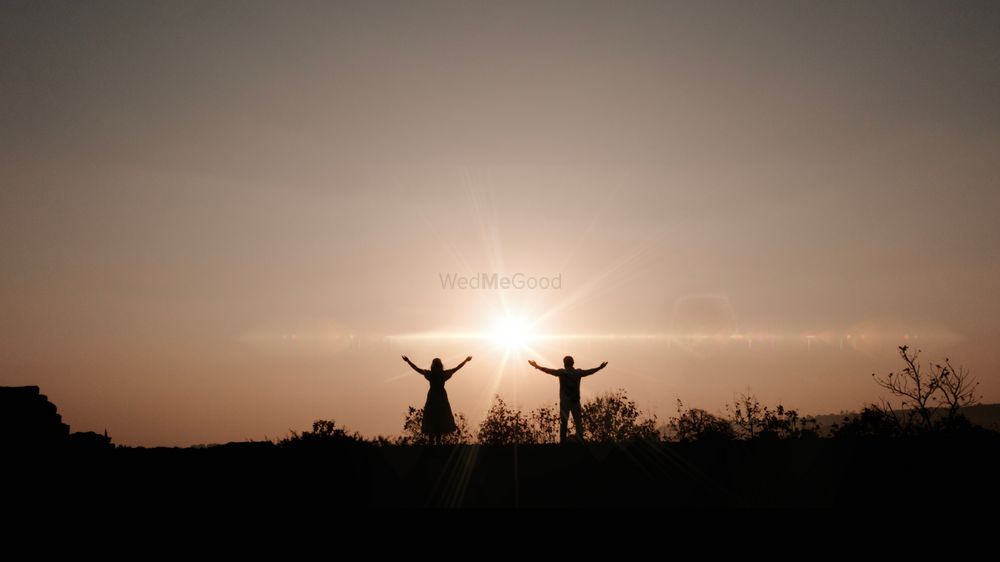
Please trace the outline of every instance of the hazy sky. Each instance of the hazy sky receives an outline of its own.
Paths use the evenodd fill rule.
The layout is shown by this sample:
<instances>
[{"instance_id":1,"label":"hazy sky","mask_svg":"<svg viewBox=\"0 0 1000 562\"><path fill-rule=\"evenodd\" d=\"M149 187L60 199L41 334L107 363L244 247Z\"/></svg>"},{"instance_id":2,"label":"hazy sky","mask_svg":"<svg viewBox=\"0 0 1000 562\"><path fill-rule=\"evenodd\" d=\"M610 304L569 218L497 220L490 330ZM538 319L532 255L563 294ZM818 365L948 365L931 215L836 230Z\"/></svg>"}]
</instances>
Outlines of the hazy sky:
<instances>
[{"instance_id":1,"label":"hazy sky","mask_svg":"<svg viewBox=\"0 0 1000 562\"><path fill-rule=\"evenodd\" d=\"M763 400L818 414L857 408L882 396L869 375L898 367L894 346L910 342L931 359L950 357L980 376L985 402L1000 401L1000 228L1000 5L995 2L220 2L4 2L0 14L0 385L41 385L74 430L107 430L119 444L175 445L280 437L324 417L371 435L399 433L407 405L422 407L428 384L400 361L401 353L426 366L437 355L450 364L470 353L476 358L447 384L453 408L477 423L495 392L525 409L557 400L557 383L524 363L531 356L555 365L568 352L585 368L608 359L610 368L583 382L584 397L623 387L641 406L667 418L678 400L714 411L749 387ZM444 290L438 275L479 273L561 277L559 290ZM506 314L535 324L531 350L505 350L489 340L429 337L487 332Z\"/></svg>"}]
</instances>

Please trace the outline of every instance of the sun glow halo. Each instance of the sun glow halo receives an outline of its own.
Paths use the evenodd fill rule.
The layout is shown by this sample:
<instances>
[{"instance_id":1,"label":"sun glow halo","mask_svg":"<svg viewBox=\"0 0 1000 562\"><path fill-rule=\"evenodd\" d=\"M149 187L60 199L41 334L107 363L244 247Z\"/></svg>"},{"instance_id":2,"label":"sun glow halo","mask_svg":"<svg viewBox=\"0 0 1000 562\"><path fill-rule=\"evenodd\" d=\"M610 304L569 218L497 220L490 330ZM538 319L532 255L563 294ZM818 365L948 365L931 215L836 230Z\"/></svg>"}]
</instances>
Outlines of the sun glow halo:
<instances>
[{"instance_id":1,"label":"sun glow halo","mask_svg":"<svg viewBox=\"0 0 1000 562\"><path fill-rule=\"evenodd\" d=\"M531 333L530 324L519 318L507 317L499 320L495 323L490 338L495 345L508 351L514 351L526 348L531 338Z\"/></svg>"}]
</instances>

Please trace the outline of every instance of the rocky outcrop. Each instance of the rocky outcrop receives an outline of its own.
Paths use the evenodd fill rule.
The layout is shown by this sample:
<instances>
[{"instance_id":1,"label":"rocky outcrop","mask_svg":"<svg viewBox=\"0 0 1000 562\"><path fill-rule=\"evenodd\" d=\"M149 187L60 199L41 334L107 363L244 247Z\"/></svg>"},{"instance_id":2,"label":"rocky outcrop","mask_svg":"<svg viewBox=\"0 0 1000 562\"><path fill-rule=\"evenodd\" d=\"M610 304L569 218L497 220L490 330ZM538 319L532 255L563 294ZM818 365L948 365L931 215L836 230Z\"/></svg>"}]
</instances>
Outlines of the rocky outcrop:
<instances>
[{"instance_id":1,"label":"rocky outcrop","mask_svg":"<svg viewBox=\"0 0 1000 562\"><path fill-rule=\"evenodd\" d=\"M0 387L0 443L4 446L56 447L65 446L68 442L70 427L63 423L55 405L49 401L46 395L41 394L38 386L25 386L23 387Z\"/></svg>"},{"instance_id":2,"label":"rocky outcrop","mask_svg":"<svg viewBox=\"0 0 1000 562\"><path fill-rule=\"evenodd\" d=\"M106 432L103 434L87 431L89 432L75 432L70 434L69 439L69 445L75 449L94 450L108 448L112 448L111 439Z\"/></svg>"},{"instance_id":3,"label":"rocky outcrop","mask_svg":"<svg viewBox=\"0 0 1000 562\"><path fill-rule=\"evenodd\" d=\"M38 386L25 386L21 387L0 387L0 447L9 448L59 448L70 447L89 450L113 447L107 433L81 432L71 434L69 425L64 423L54 404L40 390Z\"/></svg>"}]
</instances>

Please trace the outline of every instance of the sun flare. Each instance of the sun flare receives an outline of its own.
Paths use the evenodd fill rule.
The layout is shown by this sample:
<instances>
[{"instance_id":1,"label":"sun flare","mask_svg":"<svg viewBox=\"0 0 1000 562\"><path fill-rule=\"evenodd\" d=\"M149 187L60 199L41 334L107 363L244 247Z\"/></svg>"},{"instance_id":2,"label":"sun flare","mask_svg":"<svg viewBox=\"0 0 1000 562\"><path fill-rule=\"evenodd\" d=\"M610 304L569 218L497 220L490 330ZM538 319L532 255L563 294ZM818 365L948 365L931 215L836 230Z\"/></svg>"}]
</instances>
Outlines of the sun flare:
<instances>
[{"instance_id":1,"label":"sun flare","mask_svg":"<svg viewBox=\"0 0 1000 562\"><path fill-rule=\"evenodd\" d=\"M514 317L505 317L496 321L490 334L491 341L498 347L510 351L515 351L525 348L529 343L532 335L530 325L522 319Z\"/></svg>"}]
</instances>

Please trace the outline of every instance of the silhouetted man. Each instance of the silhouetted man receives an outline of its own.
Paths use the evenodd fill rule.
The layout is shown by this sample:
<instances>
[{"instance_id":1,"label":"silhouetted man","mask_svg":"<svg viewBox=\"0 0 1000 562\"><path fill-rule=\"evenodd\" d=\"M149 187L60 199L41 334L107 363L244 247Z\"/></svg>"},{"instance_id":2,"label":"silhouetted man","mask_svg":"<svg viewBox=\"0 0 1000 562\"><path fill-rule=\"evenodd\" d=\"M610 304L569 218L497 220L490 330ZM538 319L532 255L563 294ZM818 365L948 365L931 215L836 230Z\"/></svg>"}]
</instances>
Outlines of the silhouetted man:
<instances>
[{"instance_id":1,"label":"silhouetted man","mask_svg":"<svg viewBox=\"0 0 1000 562\"><path fill-rule=\"evenodd\" d=\"M548 374L558 377L560 382L560 442L565 442L566 438L569 413L573 415L577 439L583 442L583 430L580 395L580 381L582 377L591 375L606 367L608 363L604 362L598 367L584 370L575 368L573 356L565 356L563 369L552 369L540 366L533 360L527 361L531 366Z\"/></svg>"}]
</instances>

